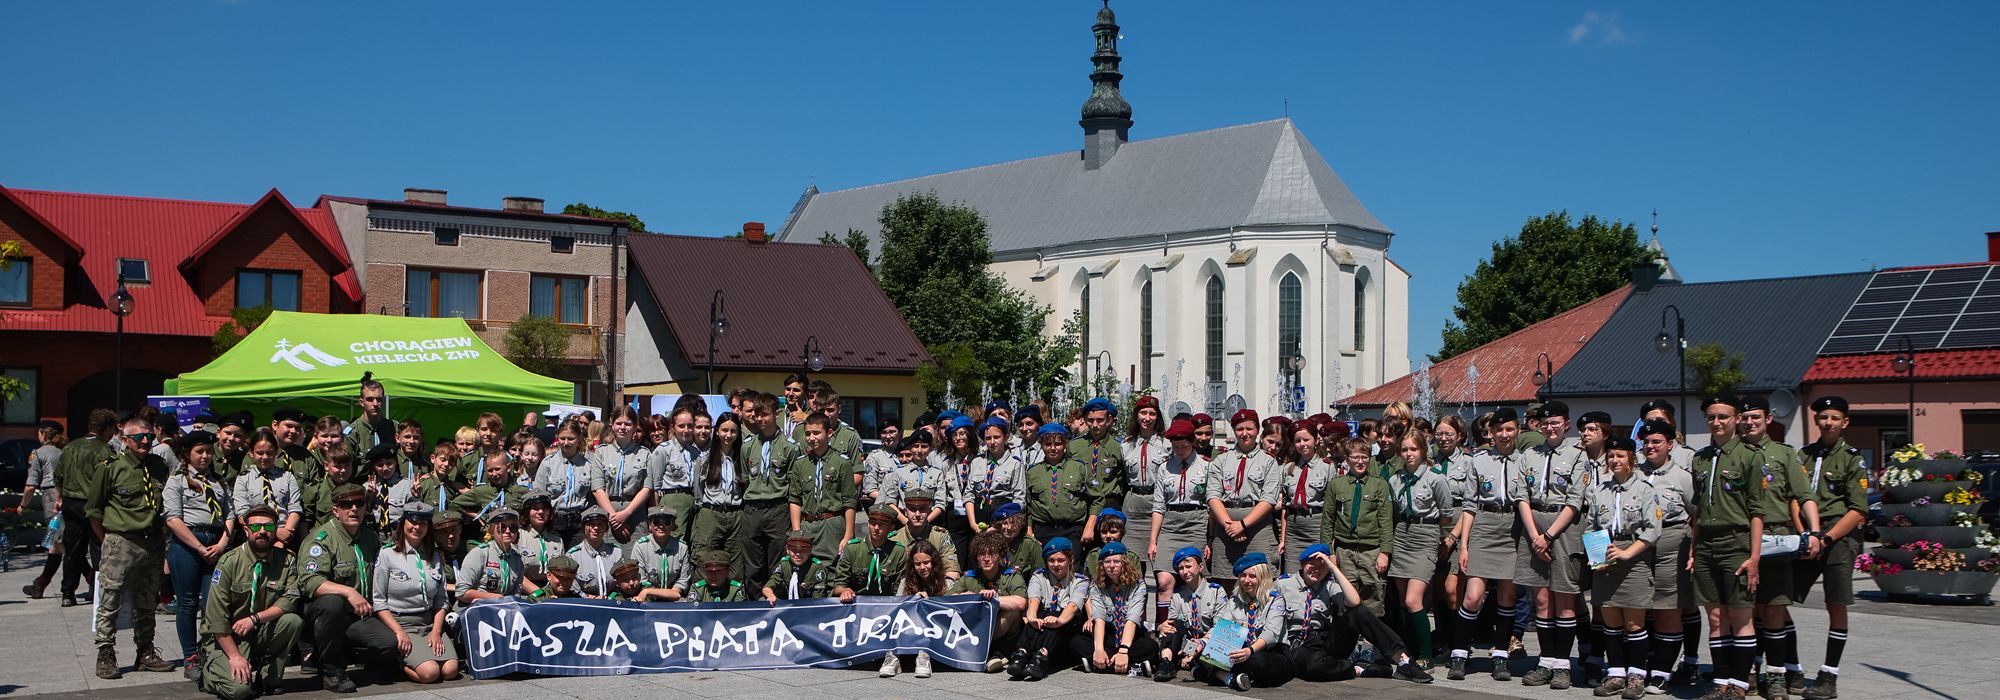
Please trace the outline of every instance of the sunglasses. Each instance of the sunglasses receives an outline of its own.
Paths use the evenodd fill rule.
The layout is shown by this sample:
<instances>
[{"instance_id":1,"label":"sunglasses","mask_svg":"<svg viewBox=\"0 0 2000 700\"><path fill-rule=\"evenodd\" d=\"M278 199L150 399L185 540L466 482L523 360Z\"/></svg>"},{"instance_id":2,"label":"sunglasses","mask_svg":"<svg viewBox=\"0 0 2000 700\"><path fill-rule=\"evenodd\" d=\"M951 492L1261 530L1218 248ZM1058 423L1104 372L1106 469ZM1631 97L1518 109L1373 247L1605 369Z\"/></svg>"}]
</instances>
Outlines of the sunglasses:
<instances>
[{"instance_id":1,"label":"sunglasses","mask_svg":"<svg viewBox=\"0 0 2000 700\"><path fill-rule=\"evenodd\" d=\"M280 528L276 523L254 523L252 524L245 524L245 531L253 533L259 532L274 533Z\"/></svg>"},{"instance_id":2,"label":"sunglasses","mask_svg":"<svg viewBox=\"0 0 2000 700\"><path fill-rule=\"evenodd\" d=\"M123 437L140 442L150 442L154 440L156 435L150 432L145 432L141 433L127 434Z\"/></svg>"},{"instance_id":3,"label":"sunglasses","mask_svg":"<svg viewBox=\"0 0 2000 700\"><path fill-rule=\"evenodd\" d=\"M333 504L334 508L339 509L354 508L359 507L366 501L362 500L345 500L343 501L338 501Z\"/></svg>"},{"instance_id":4,"label":"sunglasses","mask_svg":"<svg viewBox=\"0 0 2000 700\"><path fill-rule=\"evenodd\" d=\"M492 527L499 531L506 532L518 532L519 528L518 524L514 523L504 523L502 524L497 524Z\"/></svg>"}]
</instances>

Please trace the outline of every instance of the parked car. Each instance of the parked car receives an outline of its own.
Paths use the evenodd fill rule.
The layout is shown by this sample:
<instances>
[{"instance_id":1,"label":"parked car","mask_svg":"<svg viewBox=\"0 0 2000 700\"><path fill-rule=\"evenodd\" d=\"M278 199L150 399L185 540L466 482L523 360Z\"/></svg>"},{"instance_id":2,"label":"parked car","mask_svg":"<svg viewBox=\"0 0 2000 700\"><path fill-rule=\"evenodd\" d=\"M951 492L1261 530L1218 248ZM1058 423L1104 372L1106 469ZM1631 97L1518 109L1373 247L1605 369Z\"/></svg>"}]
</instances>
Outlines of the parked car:
<instances>
[{"instance_id":1,"label":"parked car","mask_svg":"<svg viewBox=\"0 0 2000 700\"><path fill-rule=\"evenodd\" d=\"M23 438L0 440L0 489L18 492L24 488L27 474L27 461L30 454L40 446L39 440Z\"/></svg>"}]
</instances>

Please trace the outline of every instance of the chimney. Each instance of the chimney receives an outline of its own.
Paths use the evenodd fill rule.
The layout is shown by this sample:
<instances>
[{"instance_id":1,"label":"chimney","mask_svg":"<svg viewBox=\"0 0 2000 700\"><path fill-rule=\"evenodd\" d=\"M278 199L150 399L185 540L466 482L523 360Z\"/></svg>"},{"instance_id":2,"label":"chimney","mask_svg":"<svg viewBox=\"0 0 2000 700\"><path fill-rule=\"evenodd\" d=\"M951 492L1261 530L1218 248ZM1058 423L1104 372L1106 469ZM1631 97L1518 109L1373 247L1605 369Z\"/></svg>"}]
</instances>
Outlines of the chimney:
<instances>
[{"instance_id":1,"label":"chimney","mask_svg":"<svg viewBox=\"0 0 2000 700\"><path fill-rule=\"evenodd\" d=\"M1661 269L1658 263L1651 262L1633 264L1630 269L1631 284L1634 293L1647 292L1659 283L1661 276Z\"/></svg>"},{"instance_id":2,"label":"chimney","mask_svg":"<svg viewBox=\"0 0 2000 700\"><path fill-rule=\"evenodd\" d=\"M743 226L742 235L744 239L752 244L764 245L767 241L764 224L760 222L746 222Z\"/></svg>"},{"instance_id":3,"label":"chimney","mask_svg":"<svg viewBox=\"0 0 2000 700\"><path fill-rule=\"evenodd\" d=\"M447 191L440 189L414 188L405 188L405 203L441 205L447 205Z\"/></svg>"},{"instance_id":4,"label":"chimney","mask_svg":"<svg viewBox=\"0 0 2000 700\"><path fill-rule=\"evenodd\" d=\"M540 198L520 196L508 196L503 198L503 210L513 212L544 213L544 200Z\"/></svg>"},{"instance_id":5,"label":"chimney","mask_svg":"<svg viewBox=\"0 0 2000 700\"><path fill-rule=\"evenodd\" d=\"M1988 262L2000 262L2000 231L1986 232L1988 255Z\"/></svg>"}]
</instances>

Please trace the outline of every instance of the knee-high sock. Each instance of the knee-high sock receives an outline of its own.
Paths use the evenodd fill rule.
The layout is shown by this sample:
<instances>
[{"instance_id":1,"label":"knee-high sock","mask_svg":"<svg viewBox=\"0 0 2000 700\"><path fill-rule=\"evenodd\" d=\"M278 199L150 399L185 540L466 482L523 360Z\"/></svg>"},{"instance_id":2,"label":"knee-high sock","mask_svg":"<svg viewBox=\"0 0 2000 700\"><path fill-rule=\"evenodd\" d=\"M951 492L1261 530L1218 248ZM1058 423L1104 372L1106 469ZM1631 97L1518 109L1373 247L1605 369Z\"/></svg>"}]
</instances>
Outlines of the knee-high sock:
<instances>
[{"instance_id":1,"label":"knee-high sock","mask_svg":"<svg viewBox=\"0 0 2000 700\"><path fill-rule=\"evenodd\" d=\"M1795 625L1788 616L1786 623L1782 631L1783 639L1782 649L1784 656L1782 662L1785 670L1789 672L1802 672L1798 651L1797 629Z\"/></svg>"},{"instance_id":2,"label":"knee-high sock","mask_svg":"<svg viewBox=\"0 0 2000 700\"><path fill-rule=\"evenodd\" d=\"M1495 607L1494 612L1496 618L1492 636L1492 654L1496 656L1504 656L1508 654L1508 642L1512 633L1514 616L1516 608L1513 606Z\"/></svg>"},{"instance_id":3,"label":"knee-high sock","mask_svg":"<svg viewBox=\"0 0 2000 700\"><path fill-rule=\"evenodd\" d=\"M1694 609L1682 610L1681 616L1683 631L1683 639L1682 656L1692 664L1698 663L1699 653L1699 648L1702 638L1702 626L1703 616L1700 610Z\"/></svg>"},{"instance_id":4,"label":"knee-high sock","mask_svg":"<svg viewBox=\"0 0 2000 700\"><path fill-rule=\"evenodd\" d=\"M1843 628L1829 628L1826 652L1826 660L1821 670L1837 676L1841 657L1848 638L1848 630Z\"/></svg>"},{"instance_id":5,"label":"knee-high sock","mask_svg":"<svg viewBox=\"0 0 2000 700\"><path fill-rule=\"evenodd\" d=\"M1648 650L1650 640L1648 630L1642 629L1634 631L1626 631L1623 645L1625 673L1628 677L1643 681L1648 674ZM1615 664L1608 668L1615 670Z\"/></svg>"},{"instance_id":6,"label":"knee-high sock","mask_svg":"<svg viewBox=\"0 0 2000 700\"><path fill-rule=\"evenodd\" d=\"M1624 645L1624 630L1614 630L1605 631L1602 639L1605 655L1607 677L1616 677L1624 674L1622 670L1626 661L1626 655Z\"/></svg>"},{"instance_id":7,"label":"knee-high sock","mask_svg":"<svg viewBox=\"0 0 2000 700\"><path fill-rule=\"evenodd\" d=\"M1737 681L1740 687L1749 688L1753 687L1757 679L1755 666L1753 661L1759 650L1760 639L1739 637L1736 641L1739 657L1739 676Z\"/></svg>"},{"instance_id":8,"label":"knee-high sock","mask_svg":"<svg viewBox=\"0 0 2000 700\"><path fill-rule=\"evenodd\" d=\"M1477 626L1479 614L1459 607L1456 616L1456 623L1452 629L1452 656L1456 658L1470 655L1472 633Z\"/></svg>"},{"instance_id":9,"label":"knee-high sock","mask_svg":"<svg viewBox=\"0 0 2000 700\"><path fill-rule=\"evenodd\" d=\"M1736 656L1733 635L1723 634L1708 638L1712 670L1712 674L1718 684L1726 684L1734 677Z\"/></svg>"},{"instance_id":10,"label":"knee-high sock","mask_svg":"<svg viewBox=\"0 0 2000 700\"><path fill-rule=\"evenodd\" d=\"M1409 612L1408 619L1408 626L1414 633L1413 643L1416 647L1408 651L1412 657L1419 659L1429 659L1433 657L1432 638L1432 629L1428 609Z\"/></svg>"},{"instance_id":11,"label":"knee-high sock","mask_svg":"<svg viewBox=\"0 0 2000 700\"><path fill-rule=\"evenodd\" d=\"M1557 657L1557 648L1555 640L1554 620L1537 616L1534 621L1534 631L1539 651L1539 666L1547 668L1556 668L1554 662Z\"/></svg>"},{"instance_id":12,"label":"knee-high sock","mask_svg":"<svg viewBox=\"0 0 2000 700\"><path fill-rule=\"evenodd\" d=\"M1763 669L1765 673L1776 672L1781 672L1784 661L1784 647L1785 635L1782 627L1760 628L1759 647L1764 659Z\"/></svg>"},{"instance_id":13,"label":"knee-high sock","mask_svg":"<svg viewBox=\"0 0 2000 700\"><path fill-rule=\"evenodd\" d=\"M1653 635L1650 667L1651 675L1662 678L1670 677L1683 642L1684 633L1669 633L1663 632Z\"/></svg>"},{"instance_id":14,"label":"knee-high sock","mask_svg":"<svg viewBox=\"0 0 2000 700\"><path fill-rule=\"evenodd\" d=\"M1576 617L1555 619L1555 638L1558 663L1554 668L1563 669L1570 668L1570 660L1578 636L1579 622Z\"/></svg>"}]
</instances>

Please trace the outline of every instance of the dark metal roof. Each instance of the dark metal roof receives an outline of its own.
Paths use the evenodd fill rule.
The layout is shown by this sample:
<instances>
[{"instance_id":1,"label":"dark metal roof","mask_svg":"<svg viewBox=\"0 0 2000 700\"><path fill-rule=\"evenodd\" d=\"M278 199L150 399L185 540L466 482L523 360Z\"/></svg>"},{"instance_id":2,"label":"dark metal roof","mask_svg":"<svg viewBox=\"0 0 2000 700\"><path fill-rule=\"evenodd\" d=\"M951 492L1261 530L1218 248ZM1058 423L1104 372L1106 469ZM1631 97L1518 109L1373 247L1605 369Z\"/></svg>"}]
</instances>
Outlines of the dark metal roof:
<instances>
[{"instance_id":1,"label":"dark metal roof","mask_svg":"<svg viewBox=\"0 0 2000 700\"><path fill-rule=\"evenodd\" d=\"M809 335L819 340L825 371L911 374L928 358L926 350L850 248L837 245L768 243L754 244L745 239L632 233L629 240L633 270L660 307L671 333L670 338L690 364L703 367L708 361L709 306L716 289L723 292L730 333L717 342L717 368L787 371L801 367L800 351ZM809 285L796 285L802 271L811 271Z\"/></svg>"},{"instance_id":2,"label":"dark metal roof","mask_svg":"<svg viewBox=\"0 0 2000 700\"><path fill-rule=\"evenodd\" d=\"M1689 347L1717 341L1731 352L1743 354L1743 371L1749 376L1738 392L1757 393L1798 386L1817 356L1819 348L1873 275L1867 272L1828 275L1688 284L1665 284L1631 294L1584 348L1556 373L1550 393L1557 396L1642 394L1664 396L1678 392L1674 352L1655 352L1655 337L1662 331L1662 311L1672 304L1684 319Z\"/></svg>"}]
</instances>

